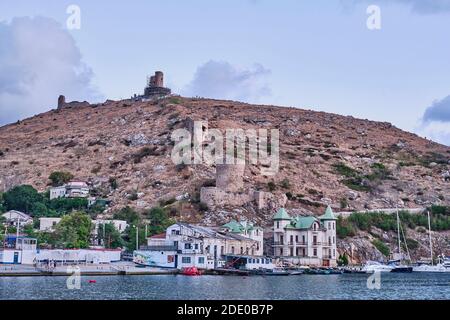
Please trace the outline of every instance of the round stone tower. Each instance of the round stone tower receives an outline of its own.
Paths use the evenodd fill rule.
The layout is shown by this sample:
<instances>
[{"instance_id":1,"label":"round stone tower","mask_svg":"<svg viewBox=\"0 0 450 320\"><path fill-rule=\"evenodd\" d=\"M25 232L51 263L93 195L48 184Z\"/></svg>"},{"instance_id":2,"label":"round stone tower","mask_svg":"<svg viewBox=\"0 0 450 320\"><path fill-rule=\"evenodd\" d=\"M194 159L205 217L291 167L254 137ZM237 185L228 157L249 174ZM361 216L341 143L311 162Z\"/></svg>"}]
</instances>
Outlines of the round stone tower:
<instances>
[{"instance_id":1,"label":"round stone tower","mask_svg":"<svg viewBox=\"0 0 450 320\"><path fill-rule=\"evenodd\" d=\"M63 108L66 103L65 97L64 95L60 95L58 99L58 107L56 108L60 109Z\"/></svg>"},{"instance_id":2,"label":"round stone tower","mask_svg":"<svg viewBox=\"0 0 450 320\"><path fill-rule=\"evenodd\" d=\"M229 192L238 192L242 190L244 186L243 179L245 169L245 165L237 165L221 164L216 165L216 188Z\"/></svg>"},{"instance_id":3,"label":"round stone tower","mask_svg":"<svg viewBox=\"0 0 450 320\"><path fill-rule=\"evenodd\" d=\"M158 87L164 87L164 77L163 72L159 71L156 71L155 74L155 86Z\"/></svg>"}]
</instances>

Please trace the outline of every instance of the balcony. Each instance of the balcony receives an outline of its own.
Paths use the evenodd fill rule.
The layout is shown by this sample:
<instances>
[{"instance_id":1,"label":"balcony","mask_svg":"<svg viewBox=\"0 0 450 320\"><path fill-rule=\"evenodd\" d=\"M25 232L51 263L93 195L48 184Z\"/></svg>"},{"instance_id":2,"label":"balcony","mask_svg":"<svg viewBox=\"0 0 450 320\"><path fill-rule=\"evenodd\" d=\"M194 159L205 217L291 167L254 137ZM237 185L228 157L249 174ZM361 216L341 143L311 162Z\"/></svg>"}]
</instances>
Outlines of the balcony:
<instances>
[{"instance_id":1,"label":"balcony","mask_svg":"<svg viewBox=\"0 0 450 320\"><path fill-rule=\"evenodd\" d=\"M282 246L286 245L282 242L273 242L273 244L271 245L276 246Z\"/></svg>"},{"instance_id":2,"label":"balcony","mask_svg":"<svg viewBox=\"0 0 450 320\"><path fill-rule=\"evenodd\" d=\"M312 246L319 246L323 244L320 242L314 242L313 241Z\"/></svg>"},{"instance_id":3,"label":"balcony","mask_svg":"<svg viewBox=\"0 0 450 320\"><path fill-rule=\"evenodd\" d=\"M178 250L177 246L174 246L167 245L163 246L140 246L140 250L145 251L178 251Z\"/></svg>"}]
</instances>

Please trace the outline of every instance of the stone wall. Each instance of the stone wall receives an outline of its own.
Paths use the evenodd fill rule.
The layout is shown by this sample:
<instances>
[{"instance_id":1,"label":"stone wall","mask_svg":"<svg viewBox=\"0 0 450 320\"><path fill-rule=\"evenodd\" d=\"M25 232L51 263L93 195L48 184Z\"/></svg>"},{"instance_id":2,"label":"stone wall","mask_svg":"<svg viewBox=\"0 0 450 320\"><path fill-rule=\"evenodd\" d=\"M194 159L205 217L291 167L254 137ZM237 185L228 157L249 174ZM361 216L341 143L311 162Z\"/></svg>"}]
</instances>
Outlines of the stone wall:
<instances>
[{"instance_id":1,"label":"stone wall","mask_svg":"<svg viewBox=\"0 0 450 320\"><path fill-rule=\"evenodd\" d=\"M245 165L234 165L222 164L216 166L216 187L222 190L229 192L239 192L243 190L244 186L243 178L245 169Z\"/></svg>"}]
</instances>

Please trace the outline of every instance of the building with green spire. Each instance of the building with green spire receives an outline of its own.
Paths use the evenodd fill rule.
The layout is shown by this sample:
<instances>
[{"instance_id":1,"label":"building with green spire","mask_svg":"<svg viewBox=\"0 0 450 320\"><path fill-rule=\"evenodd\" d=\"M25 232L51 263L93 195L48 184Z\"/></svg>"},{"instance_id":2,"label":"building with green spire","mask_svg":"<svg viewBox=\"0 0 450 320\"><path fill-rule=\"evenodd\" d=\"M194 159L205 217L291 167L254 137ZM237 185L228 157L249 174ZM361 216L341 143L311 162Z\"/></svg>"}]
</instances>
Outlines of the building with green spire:
<instances>
[{"instance_id":1,"label":"building with green spire","mask_svg":"<svg viewBox=\"0 0 450 320\"><path fill-rule=\"evenodd\" d=\"M274 228L273 241L273 251L275 256L288 262L297 265L332 267L337 265L336 258L337 253L336 248L336 218L330 206L328 206L323 215L318 217L314 216L299 216L293 217L283 208L279 209L273 217Z\"/></svg>"}]
</instances>

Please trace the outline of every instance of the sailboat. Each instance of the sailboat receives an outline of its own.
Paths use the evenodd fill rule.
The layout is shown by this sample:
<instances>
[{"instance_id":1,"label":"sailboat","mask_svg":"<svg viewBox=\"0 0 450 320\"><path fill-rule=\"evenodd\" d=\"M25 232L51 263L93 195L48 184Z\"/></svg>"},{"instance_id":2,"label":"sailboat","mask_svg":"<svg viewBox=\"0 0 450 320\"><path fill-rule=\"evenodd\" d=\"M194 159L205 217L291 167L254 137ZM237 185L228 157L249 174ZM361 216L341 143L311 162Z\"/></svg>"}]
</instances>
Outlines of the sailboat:
<instances>
[{"instance_id":1,"label":"sailboat","mask_svg":"<svg viewBox=\"0 0 450 320\"><path fill-rule=\"evenodd\" d=\"M431 225L430 212L428 210L428 216L429 236L431 261L431 265L425 264L423 264L413 267L413 271L416 272L428 272L432 273L437 272L450 272L450 260L449 258L444 256L444 255L439 256L439 260L438 264L434 265L433 258L432 236L431 233Z\"/></svg>"},{"instance_id":2,"label":"sailboat","mask_svg":"<svg viewBox=\"0 0 450 320\"><path fill-rule=\"evenodd\" d=\"M402 260L393 260L387 264L393 267L391 271L391 272L400 273L410 273L413 271L413 267L402 264ZM400 259L402 256L401 245L400 228L401 228L399 215L398 208L396 212L397 216L397 222L398 236L399 254ZM406 237L405 240L405 244L407 247L406 241Z\"/></svg>"}]
</instances>

